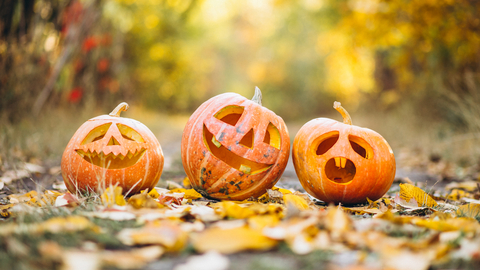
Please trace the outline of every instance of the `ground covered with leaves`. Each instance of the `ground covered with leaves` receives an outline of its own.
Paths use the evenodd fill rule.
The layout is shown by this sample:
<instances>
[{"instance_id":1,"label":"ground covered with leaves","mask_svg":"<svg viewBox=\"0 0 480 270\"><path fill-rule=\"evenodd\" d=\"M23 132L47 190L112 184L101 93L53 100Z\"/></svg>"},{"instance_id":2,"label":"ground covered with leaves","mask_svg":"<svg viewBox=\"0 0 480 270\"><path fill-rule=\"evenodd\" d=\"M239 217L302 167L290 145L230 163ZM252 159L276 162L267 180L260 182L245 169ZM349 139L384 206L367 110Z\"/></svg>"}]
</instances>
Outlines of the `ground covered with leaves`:
<instances>
[{"instance_id":1,"label":"ground covered with leaves","mask_svg":"<svg viewBox=\"0 0 480 270\"><path fill-rule=\"evenodd\" d=\"M17 168L14 173L4 172L0 183L5 183L0 191L0 208L2 220L0 224L0 269L277 269L478 269L480 265L480 194L477 179L439 183L440 189L425 187L405 177L397 178L389 193L379 200L353 206L327 205L296 188L289 188L288 181L282 181L260 198L243 201L217 201L206 199L190 187L188 179L164 182L163 186L125 198L120 187L109 187L101 194L70 194L57 174L47 188L31 185L34 181L16 179L21 174L36 176L49 173L32 164L27 164L23 169Z\"/></svg>"}]
</instances>

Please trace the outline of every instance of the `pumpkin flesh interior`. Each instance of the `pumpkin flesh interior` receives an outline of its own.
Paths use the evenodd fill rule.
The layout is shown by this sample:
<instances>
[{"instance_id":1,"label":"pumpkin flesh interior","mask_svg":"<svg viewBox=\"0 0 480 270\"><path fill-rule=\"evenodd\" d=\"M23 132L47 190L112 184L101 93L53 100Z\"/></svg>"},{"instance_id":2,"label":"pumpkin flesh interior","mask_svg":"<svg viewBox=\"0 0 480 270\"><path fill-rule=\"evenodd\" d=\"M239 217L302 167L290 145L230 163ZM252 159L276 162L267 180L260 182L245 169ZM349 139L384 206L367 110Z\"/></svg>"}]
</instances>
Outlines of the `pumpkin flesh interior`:
<instances>
[{"instance_id":1,"label":"pumpkin flesh interior","mask_svg":"<svg viewBox=\"0 0 480 270\"><path fill-rule=\"evenodd\" d=\"M346 158L340 157L336 157L328 160L325 166L325 173L328 179L336 183L341 184L346 184L350 183L353 179L356 173L356 168L353 162Z\"/></svg>"}]
</instances>

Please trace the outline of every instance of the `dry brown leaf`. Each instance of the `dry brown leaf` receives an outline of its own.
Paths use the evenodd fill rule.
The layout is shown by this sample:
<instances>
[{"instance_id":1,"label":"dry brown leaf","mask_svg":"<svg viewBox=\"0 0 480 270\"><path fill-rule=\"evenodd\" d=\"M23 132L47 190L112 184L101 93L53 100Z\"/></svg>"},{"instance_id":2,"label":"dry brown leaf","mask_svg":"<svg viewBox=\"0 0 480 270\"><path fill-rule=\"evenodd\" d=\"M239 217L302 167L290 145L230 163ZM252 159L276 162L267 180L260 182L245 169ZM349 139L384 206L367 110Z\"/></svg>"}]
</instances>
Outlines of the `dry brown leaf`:
<instances>
[{"instance_id":1,"label":"dry brown leaf","mask_svg":"<svg viewBox=\"0 0 480 270\"><path fill-rule=\"evenodd\" d=\"M194 248L199 252L216 251L225 254L230 254L246 250L269 250L275 246L278 242L263 235L258 231L244 226L230 229L212 228L206 230L196 235L192 235L192 243Z\"/></svg>"}]
</instances>

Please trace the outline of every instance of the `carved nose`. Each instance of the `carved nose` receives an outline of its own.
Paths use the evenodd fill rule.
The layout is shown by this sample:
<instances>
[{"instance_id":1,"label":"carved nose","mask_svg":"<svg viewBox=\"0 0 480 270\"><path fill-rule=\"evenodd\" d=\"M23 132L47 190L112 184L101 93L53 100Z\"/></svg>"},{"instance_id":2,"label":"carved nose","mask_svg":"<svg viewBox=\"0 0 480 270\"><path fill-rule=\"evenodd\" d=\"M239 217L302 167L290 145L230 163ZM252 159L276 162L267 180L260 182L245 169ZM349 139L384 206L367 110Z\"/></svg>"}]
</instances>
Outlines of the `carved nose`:
<instances>
[{"instance_id":1,"label":"carved nose","mask_svg":"<svg viewBox=\"0 0 480 270\"><path fill-rule=\"evenodd\" d=\"M253 146L254 140L254 136L253 127L249 132L245 134L243 138L241 139L239 143L244 146L250 148L254 147Z\"/></svg>"},{"instance_id":2,"label":"carved nose","mask_svg":"<svg viewBox=\"0 0 480 270\"><path fill-rule=\"evenodd\" d=\"M120 145L120 144L117 139L114 139L116 138L112 136L109 141L107 145L109 146L116 145Z\"/></svg>"}]
</instances>

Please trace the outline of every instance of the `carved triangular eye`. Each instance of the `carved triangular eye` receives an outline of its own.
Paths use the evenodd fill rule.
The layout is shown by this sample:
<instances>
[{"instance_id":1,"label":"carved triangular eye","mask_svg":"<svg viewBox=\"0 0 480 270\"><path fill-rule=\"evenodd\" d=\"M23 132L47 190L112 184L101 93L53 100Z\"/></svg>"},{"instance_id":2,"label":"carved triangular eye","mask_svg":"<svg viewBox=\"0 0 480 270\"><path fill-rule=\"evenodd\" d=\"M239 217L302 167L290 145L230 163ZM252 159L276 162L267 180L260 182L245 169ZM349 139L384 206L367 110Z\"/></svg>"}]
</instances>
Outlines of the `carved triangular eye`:
<instances>
[{"instance_id":1,"label":"carved triangular eye","mask_svg":"<svg viewBox=\"0 0 480 270\"><path fill-rule=\"evenodd\" d=\"M281 139L279 130L270 122L267 128L264 139L264 143L268 144L278 149L280 149L281 143Z\"/></svg>"},{"instance_id":2,"label":"carved triangular eye","mask_svg":"<svg viewBox=\"0 0 480 270\"><path fill-rule=\"evenodd\" d=\"M322 155L326 153L329 149L333 147L338 140L339 136L339 132L335 131L323 135L318 139L316 139L320 141L316 149L316 154L318 155Z\"/></svg>"},{"instance_id":3,"label":"carved triangular eye","mask_svg":"<svg viewBox=\"0 0 480 270\"><path fill-rule=\"evenodd\" d=\"M354 151L361 156L366 159L371 159L373 156L373 150L371 146L364 140L362 138L350 135L349 136L349 141Z\"/></svg>"},{"instance_id":4,"label":"carved triangular eye","mask_svg":"<svg viewBox=\"0 0 480 270\"><path fill-rule=\"evenodd\" d=\"M235 126L239 120L243 113L244 109L244 107L233 105L225 107L215 114L214 117L230 125Z\"/></svg>"},{"instance_id":5,"label":"carved triangular eye","mask_svg":"<svg viewBox=\"0 0 480 270\"><path fill-rule=\"evenodd\" d=\"M251 148L253 147L254 139L254 135L253 128L240 140L239 144L240 144L246 147Z\"/></svg>"},{"instance_id":6,"label":"carved triangular eye","mask_svg":"<svg viewBox=\"0 0 480 270\"><path fill-rule=\"evenodd\" d=\"M109 123L101 125L97 127L96 127L89 132L82 142L81 145L83 145L97 141L103 139L103 138L107 132L110 127L112 123Z\"/></svg>"},{"instance_id":7,"label":"carved triangular eye","mask_svg":"<svg viewBox=\"0 0 480 270\"><path fill-rule=\"evenodd\" d=\"M123 138L131 141L142 142L143 144L144 140L140 134L136 131L130 127L122 124L117 124L117 126Z\"/></svg>"}]
</instances>

